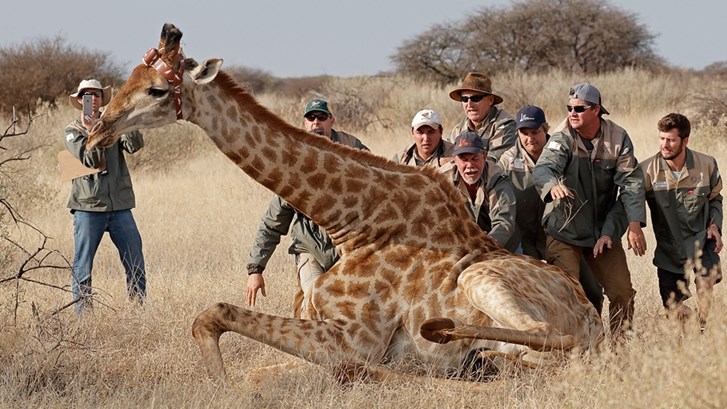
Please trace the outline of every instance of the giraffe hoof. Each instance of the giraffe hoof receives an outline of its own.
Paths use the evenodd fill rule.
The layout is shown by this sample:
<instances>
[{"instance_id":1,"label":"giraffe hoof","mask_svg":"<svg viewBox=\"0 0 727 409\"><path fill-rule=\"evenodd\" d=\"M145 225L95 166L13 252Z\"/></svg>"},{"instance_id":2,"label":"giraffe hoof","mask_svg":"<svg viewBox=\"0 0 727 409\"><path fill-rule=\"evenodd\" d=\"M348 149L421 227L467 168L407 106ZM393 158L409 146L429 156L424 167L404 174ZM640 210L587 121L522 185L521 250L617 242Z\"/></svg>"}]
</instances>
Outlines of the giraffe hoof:
<instances>
[{"instance_id":1,"label":"giraffe hoof","mask_svg":"<svg viewBox=\"0 0 727 409\"><path fill-rule=\"evenodd\" d=\"M452 340L449 334L442 332L442 330L451 330L455 328L455 323L451 319L445 318L432 318L425 321L420 328L420 333L422 337L434 343L445 344Z\"/></svg>"}]
</instances>

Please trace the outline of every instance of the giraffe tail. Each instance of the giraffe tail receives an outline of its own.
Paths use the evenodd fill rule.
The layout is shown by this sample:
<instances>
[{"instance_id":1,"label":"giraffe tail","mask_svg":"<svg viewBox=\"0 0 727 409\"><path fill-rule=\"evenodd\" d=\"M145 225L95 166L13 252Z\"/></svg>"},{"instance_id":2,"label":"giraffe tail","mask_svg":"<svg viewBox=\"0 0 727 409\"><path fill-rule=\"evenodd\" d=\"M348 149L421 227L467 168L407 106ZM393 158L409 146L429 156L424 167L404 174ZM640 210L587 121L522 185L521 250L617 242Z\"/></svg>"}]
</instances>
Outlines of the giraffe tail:
<instances>
[{"instance_id":1,"label":"giraffe tail","mask_svg":"<svg viewBox=\"0 0 727 409\"><path fill-rule=\"evenodd\" d=\"M420 328L421 336L432 342L443 344L456 340L469 339L480 339L498 341L526 346L538 351L567 350L576 346L576 338L571 335L562 335L550 333L533 333L525 331L505 328L485 327L468 325L456 326L452 320L445 318L432 318L424 322Z\"/></svg>"}]
</instances>

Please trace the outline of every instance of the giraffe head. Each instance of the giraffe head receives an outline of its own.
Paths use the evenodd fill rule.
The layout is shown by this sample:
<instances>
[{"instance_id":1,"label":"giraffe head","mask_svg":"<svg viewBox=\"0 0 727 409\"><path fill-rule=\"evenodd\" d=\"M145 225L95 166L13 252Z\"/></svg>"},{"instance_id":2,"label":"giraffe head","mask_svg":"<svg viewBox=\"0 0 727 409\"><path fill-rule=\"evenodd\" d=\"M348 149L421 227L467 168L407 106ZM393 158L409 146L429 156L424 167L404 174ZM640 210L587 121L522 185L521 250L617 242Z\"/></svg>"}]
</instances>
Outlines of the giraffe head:
<instances>
[{"instance_id":1,"label":"giraffe head","mask_svg":"<svg viewBox=\"0 0 727 409\"><path fill-rule=\"evenodd\" d=\"M135 68L126 82L106 108L99 122L94 126L87 142L87 150L97 146L106 147L114 144L123 133L136 129L160 127L184 118L183 98L186 93L191 93L194 87L206 84L213 80L218 73L223 59L209 59L200 64L192 59L185 59L182 53L180 42L183 33L172 24L167 23L163 27L158 48L149 50L143 57L143 63Z\"/></svg>"}]
</instances>

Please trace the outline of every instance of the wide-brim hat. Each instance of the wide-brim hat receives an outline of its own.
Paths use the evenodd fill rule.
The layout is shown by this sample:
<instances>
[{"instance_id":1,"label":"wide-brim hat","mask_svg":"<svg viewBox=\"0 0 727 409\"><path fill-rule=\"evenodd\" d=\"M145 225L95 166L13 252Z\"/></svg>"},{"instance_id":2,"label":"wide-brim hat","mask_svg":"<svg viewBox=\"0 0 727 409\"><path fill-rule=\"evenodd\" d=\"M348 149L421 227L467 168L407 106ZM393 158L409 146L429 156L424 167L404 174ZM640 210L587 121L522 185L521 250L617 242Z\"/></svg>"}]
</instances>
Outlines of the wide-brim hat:
<instances>
[{"instance_id":1,"label":"wide-brim hat","mask_svg":"<svg viewBox=\"0 0 727 409\"><path fill-rule=\"evenodd\" d=\"M71 94L69 97L69 101L73 107L77 109L82 110L83 108L82 104L78 101L78 96L82 95L83 92L88 89L97 89L102 91L103 95L101 106L105 106L110 102L112 95L112 91L110 86L103 87L99 81L95 79L87 79L80 82L76 93Z\"/></svg>"},{"instance_id":2,"label":"wide-brim hat","mask_svg":"<svg viewBox=\"0 0 727 409\"><path fill-rule=\"evenodd\" d=\"M450 98L456 101L461 101L461 97L460 93L463 91L473 91L495 96L493 104L496 105L503 102L503 98L492 92L492 82L490 78L484 74L476 72L470 72L465 77L460 87L454 90L449 93Z\"/></svg>"}]
</instances>

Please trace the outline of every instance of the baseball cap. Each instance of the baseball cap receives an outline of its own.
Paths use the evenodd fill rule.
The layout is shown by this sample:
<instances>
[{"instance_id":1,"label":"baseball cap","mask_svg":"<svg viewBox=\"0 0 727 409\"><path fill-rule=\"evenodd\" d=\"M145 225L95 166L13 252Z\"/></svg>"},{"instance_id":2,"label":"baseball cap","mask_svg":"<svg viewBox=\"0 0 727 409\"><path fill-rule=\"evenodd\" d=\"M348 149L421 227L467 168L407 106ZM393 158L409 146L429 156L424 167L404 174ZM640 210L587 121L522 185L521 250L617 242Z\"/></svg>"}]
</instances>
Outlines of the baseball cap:
<instances>
[{"instance_id":1,"label":"baseball cap","mask_svg":"<svg viewBox=\"0 0 727 409\"><path fill-rule=\"evenodd\" d=\"M422 126L427 125L437 130L442 124L439 114L435 111L429 109L425 109L418 112L414 117L411 125L413 129L417 129Z\"/></svg>"},{"instance_id":2,"label":"baseball cap","mask_svg":"<svg viewBox=\"0 0 727 409\"><path fill-rule=\"evenodd\" d=\"M488 149L487 144L476 132L466 131L457 136L454 143L454 149L451 155L455 156L466 153L479 153Z\"/></svg>"},{"instance_id":3,"label":"baseball cap","mask_svg":"<svg viewBox=\"0 0 727 409\"><path fill-rule=\"evenodd\" d=\"M313 111L318 111L323 112L333 117L333 115L329 107L329 103L323 99L317 98L312 100L306 104L303 116L304 116Z\"/></svg>"},{"instance_id":4,"label":"baseball cap","mask_svg":"<svg viewBox=\"0 0 727 409\"><path fill-rule=\"evenodd\" d=\"M587 102L594 105L600 105L602 114L610 114L601 103L601 95L599 90L593 85L589 83L580 83L571 87L569 91L569 99L579 99Z\"/></svg>"},{"instance_id":5,"label":"baseball cap","mask_svg":"<svg viewBox=\"0 0 727 409\"><path fill-rule=\"evenodd\" d=\"M528 128L533 129L537 129L541 127L546 121L545 115L542 109L536 106L532 105L526 105L520 109L517 113L515 118L516 122L516 129Z\"/></svg>"}]
</instances>

